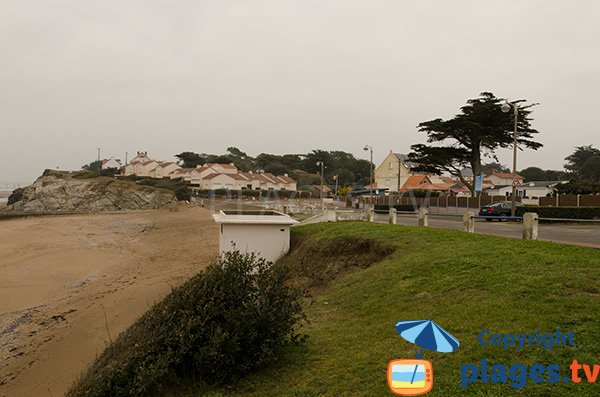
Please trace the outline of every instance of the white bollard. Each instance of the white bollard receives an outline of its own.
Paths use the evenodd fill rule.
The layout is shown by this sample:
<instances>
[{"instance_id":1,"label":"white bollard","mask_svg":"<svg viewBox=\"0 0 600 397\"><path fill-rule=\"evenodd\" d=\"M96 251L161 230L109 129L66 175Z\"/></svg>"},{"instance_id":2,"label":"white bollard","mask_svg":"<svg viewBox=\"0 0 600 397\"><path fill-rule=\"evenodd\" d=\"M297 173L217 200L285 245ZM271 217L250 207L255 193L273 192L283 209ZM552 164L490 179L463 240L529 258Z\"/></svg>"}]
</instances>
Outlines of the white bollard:
<instances>
[{"instance_id":1,"label":"white bollard","mask_svg":"<svg viewBox=\"0 0 600 397\"><path fill-rule=\"evenodd\" d=\"M420 208L418 216L418 226L421 227L428 227L428 209L421 207L423 208Z\"/></svg>"},{"instance_id":2,"label":"white bollard","mask_svg":"<svg viewBox=\"0 0 600 397\"><path fill-rule=\"evenodd\" d=\"M530 240L538 240L538 219L539 217L537 213L526 212L523 216L523 239Z\"/></svg>"},{"instance_id":3,"label":"white bollard","mask_svg":"<svg viewBox=\"0 0 600 397\"><path fill-rule=\"evenodd\" d=\"M392 224L396 224L397 222L397 210L393 207L389 209L389 223Z\"/></svg>"},{"instance_id":4,"label":"white bollard","mask_svg":"<svg viewBox=\"0 0 600 397\"><path fill-rule=\"evenodd\" d=\"M473 217L474 217L474 213L470 211L463 213L463 219L464 229L463 229L465 232L474 233L475 221Z\"/></svg>"}]
</instances>

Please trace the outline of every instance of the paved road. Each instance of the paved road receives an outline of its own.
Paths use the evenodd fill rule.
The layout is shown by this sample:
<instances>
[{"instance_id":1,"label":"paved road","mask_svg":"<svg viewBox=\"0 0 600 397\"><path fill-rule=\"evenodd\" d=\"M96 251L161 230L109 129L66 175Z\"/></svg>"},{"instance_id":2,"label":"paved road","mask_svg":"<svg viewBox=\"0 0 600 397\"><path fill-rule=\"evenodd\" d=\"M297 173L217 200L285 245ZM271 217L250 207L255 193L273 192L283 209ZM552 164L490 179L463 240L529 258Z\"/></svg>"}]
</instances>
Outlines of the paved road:
<instances>
[{"instance_id":1,"label":"paved road","mask_svg":"<svg viewBox=\"0 0 600 397\"><path fill-rule=\"evenodd\" d=\"M542 224L539 225L539 239L542 240L588 246L600 249L600 224ZM519 222L497 222L499 221L487 222L482 219L476 219L475 232L477 233L494 235L522 239L522 224ZM435 228L441 228L459 230L463 230L462 217L441 217L430 214L429 221L429 226ZM415 215L407 214L398 214L397 219L397 224L417 226L417 219ZM375 214L375 222L388 222L388 214Z\"/></svg>"}]
</instances>

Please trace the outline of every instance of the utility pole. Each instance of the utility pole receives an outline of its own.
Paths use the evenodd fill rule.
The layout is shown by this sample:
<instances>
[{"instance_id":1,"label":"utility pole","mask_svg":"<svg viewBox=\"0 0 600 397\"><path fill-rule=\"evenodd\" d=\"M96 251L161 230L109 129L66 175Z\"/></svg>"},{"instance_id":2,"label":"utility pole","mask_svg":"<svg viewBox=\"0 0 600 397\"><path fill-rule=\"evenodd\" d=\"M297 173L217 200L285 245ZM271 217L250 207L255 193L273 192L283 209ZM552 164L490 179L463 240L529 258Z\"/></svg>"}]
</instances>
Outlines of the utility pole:
<instances>
[{"instance_id":1,"label":"utility pole","mask_svg":"<svg viewBox=\"0 0 600 397\"><path fill-rule=\"evenodd\" d=\"M335 181L334 198L337 198L338 179L338 175L336 175L333 177Z\"/></svg>"},{"instance_id":2,"label":"utility pole","mask_svg":"<svg viewBox=\"0 0 600 397\"><path fill-rule=\"evenodd\" d=\"M318 161L316 164L316 165L321 167L321 179L320 196L321 210L324 210L324 164L322 161Z\"/></svg>"},{"instance_id":3,"label":"utility pole","mask_svg":"<svg viewBox=\"0 0 600 397\"><path fill-rule=\"evenodd\" d=\"M366 144L364 148L365 152L370 150L370 177L369 196L370 200L369 205L369 213L370 217L372 215L373 203L373 182L374 184L373 177L373 150L372 146L367 145Z\"/></svg>"},{"instance_id":4,"label":"utility pole","mask_svg":"<svg viewBox=\"0 0 600 397\"><path fill-rule=\"evenodd\" d=\"M512 187L511 210L511 217L516 217L516 188L517 178L516 180L517 172L517 138L518 116L518 107L517 103L511 103L507 102L501 106L501 110L505 113L509 112L512 105L514 112L514 122L513 145L513 179L511 183Z\"/></svg>"},{"instance_id":5,"label":"utility pole","mask_svg":"<svg viewBox=\"0 0 600 397\"><path fill-rule=\"evenodd\" d=\"M97 161L100 162L100 149L98 146L97 151Z\"/></svg>"},{"instance_id":6,"label":"utility pole","mask_svg":"<svg viewBox=\"0 0 600 397\"><path fill-rule=\"evenodd\" d=\"M125 152L125 165L127 165L128 157L128 152Z\"/></svg>"}]
</instances>

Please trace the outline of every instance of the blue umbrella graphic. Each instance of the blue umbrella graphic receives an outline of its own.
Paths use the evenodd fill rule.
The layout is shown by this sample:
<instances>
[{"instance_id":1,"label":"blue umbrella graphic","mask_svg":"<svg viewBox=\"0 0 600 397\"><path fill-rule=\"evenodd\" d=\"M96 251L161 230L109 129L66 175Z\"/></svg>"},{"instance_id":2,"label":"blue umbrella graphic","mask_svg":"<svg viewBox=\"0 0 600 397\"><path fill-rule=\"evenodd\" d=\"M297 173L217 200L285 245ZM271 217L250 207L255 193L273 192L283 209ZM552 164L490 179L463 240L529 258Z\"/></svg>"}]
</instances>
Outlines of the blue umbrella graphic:
<instances>
[{"instance_id":1,"label":"blue umbrella graphic","mask_svg":"<svg viewBox=\"0 0 600 397\"><path fill-rule=\"evenodd\" d=\"M396 330L398 334L408 341L420 347L416 352L416 358L420 360L423 356L423 349L446 353L451 352L457 349L459 345L459 341L453 336L431 320L414 320L410 321L399 321L396 325ZM411 381L413 383L418 366L416 365Z\"/></svg>"}]
</instances>

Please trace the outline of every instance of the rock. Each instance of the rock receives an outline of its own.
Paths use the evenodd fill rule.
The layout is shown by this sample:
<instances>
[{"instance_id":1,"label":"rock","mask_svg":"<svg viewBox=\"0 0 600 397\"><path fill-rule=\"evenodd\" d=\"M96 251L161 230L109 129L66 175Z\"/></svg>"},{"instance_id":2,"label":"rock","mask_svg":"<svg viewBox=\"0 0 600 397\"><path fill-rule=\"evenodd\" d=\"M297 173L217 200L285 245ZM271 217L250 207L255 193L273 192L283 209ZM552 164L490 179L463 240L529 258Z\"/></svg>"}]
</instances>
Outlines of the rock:
<instances>
[{"instance_id":1,"label":"rock","mask_svg":"<svg viewBox=\"0 0 600 397\"><path fill-rule=\"evenodd\" d=\"M59 212L99 212L127 210L156 209L176 202L174 191L141 185L128 181L121 181L106 177L102 177L87 179L80 179L62 176L47 175L40 177L31 185L14 192L7 206L2 212L23 212L32 213L47 212L52 213Z\"/></svg>"}]
</instances>

